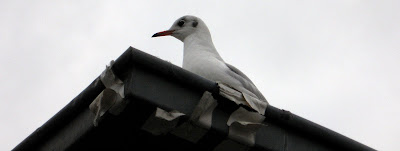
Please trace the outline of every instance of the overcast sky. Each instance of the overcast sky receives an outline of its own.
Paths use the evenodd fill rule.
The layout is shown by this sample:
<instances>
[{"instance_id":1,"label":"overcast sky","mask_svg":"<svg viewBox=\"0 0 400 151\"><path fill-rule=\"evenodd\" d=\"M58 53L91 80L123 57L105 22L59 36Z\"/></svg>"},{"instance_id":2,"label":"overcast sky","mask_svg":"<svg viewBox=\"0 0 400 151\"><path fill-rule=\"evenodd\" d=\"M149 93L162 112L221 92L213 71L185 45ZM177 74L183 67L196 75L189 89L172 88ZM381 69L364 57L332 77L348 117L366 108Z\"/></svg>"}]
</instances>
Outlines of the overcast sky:
<instances>
[{"instance_id":1,"label":"overcast sky","mask_svg":"<svg viewBox=\"0 0 400 151\"><path fill-rule=\"evenodd\" d=\"M215 46L225 61L242 70L256 85L272 105L285 109L378 150L393 151L400 149L400 78L400 1L368 0L302 1L261 1L254 3L247 1L163 1L83 1L28 1L0 0L0 9L0 150L10 150L49 119L83 90L105 69L106 64L119 57L130 45L179 66L182 64L183 46L181 42L171 37L149 38L156 32L168 29L176 19L184 15L194 15L200 17L209 26Z\"/></svg>"}]
</instances>

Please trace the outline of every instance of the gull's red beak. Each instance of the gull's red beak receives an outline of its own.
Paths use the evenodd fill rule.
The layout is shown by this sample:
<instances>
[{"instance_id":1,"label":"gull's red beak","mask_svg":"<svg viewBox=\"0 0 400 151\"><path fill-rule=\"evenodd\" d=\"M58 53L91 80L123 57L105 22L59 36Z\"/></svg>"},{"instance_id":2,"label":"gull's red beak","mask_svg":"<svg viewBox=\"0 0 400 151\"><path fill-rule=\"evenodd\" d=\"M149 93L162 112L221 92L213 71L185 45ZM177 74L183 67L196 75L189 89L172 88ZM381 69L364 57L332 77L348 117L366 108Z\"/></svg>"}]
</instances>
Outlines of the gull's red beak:
<instances>
[{"instance_id":1,"label":"gull's red beak","mask_svg":"<svg viewBox=\"0 0 400 151\"><path fill-rule=\"evenodd\" d=\"M166 30L168 31L164 31L156 33L151 37L167 36L172 34L172 33L176 30Z\"/></svg>"}]
</instances>

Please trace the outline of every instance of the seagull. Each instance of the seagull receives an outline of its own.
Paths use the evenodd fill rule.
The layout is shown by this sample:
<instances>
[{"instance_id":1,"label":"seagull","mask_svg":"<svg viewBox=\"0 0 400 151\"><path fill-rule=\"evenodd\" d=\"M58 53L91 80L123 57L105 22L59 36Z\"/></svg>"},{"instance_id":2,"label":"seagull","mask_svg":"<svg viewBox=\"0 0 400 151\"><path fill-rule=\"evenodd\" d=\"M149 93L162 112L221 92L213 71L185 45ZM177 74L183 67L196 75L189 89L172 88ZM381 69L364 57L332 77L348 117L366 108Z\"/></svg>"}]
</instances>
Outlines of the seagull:
<instances>
[{"instance_id":1,"label":"seagull","mask_svg":"<svg viewBox=\"0 0 400 151\"><path fill-rule=\"evenodd\" d=\"M217 51L212 41L211 35L209 30L204 22L200 18L189 15L181 17L173 23L172 27L168 30L156 33L151 37L168 36L172 36L176 38L184 43L184 52L183 63L182 68L210 80L217 82L221 82L230 86L243 93L247 93L252 95L258 98L259 100L267 102L265 98L255 85L245 74L235 67L225 62L224 61Z\"/></svg>"}]
</instances>

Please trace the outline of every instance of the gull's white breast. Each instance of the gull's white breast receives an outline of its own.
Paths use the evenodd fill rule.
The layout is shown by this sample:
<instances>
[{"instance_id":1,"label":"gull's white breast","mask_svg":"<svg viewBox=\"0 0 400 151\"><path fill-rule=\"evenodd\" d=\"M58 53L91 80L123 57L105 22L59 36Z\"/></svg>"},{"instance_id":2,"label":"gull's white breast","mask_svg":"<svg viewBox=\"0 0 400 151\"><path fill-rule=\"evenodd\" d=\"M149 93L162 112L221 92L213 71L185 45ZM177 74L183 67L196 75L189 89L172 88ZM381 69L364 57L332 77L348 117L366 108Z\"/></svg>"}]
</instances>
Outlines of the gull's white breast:
<instances>
[{"instance_id":1,"label":"gull's white breast","mask_svg":"<svg viewBox=\"0 0 400 151\"><path fill-rule=\"evenodd\" d=\"M223 61L217 58L212 54L208 52L204 51L199 51L201 52L191 52L187 54L185 54L183 62L183 68L207 79L214 81L219 81L233 86L237 85L241 85L239 81L234 79L226 73L229 69Z\"/></svg>"}]
</instances>

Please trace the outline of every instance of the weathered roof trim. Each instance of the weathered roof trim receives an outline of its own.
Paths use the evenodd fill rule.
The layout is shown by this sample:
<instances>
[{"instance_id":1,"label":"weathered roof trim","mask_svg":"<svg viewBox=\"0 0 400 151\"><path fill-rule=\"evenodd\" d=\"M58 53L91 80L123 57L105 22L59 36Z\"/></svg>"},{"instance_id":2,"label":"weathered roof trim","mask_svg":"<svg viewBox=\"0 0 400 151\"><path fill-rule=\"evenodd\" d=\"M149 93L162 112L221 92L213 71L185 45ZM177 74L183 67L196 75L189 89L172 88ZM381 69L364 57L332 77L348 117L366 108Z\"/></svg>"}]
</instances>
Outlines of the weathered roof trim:
<instances>
[{"instance_id":1,"label":"weathered roof trim","mask_svg":"<svg viewBox=\"0 0 400 151\"><path fill-rule=\"evenodd\" d=\"M127 79L133 66L137 68L141 68L150 72L161 75L165 78L190 86L201 91L208 91L213 93L213 96L220 100L224 100L218 94L218 87L215 82L210 81L174 65L138 50L130 46L115 62L112 68L115 74L123 81ZM324 144L329 144L345 150L375 150L371 148L342 135L289 112L269 105L265 112L266 122L272 122L277 124L281 127L300 133L307 134L308 137L318 140ZM62 128L82 112L87 109L89 105L95 98L105 87L97 77L90 85L55 115L39 128L30 135L18 145L13 150L26 150L34 148L40 145L42 141L49 139L58 130ZM163 104L156 104L165 109L175 109L170 106Z\"/></svg>"}]
</instances>

